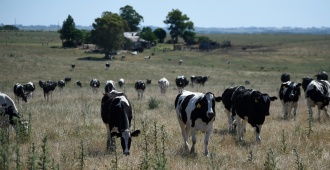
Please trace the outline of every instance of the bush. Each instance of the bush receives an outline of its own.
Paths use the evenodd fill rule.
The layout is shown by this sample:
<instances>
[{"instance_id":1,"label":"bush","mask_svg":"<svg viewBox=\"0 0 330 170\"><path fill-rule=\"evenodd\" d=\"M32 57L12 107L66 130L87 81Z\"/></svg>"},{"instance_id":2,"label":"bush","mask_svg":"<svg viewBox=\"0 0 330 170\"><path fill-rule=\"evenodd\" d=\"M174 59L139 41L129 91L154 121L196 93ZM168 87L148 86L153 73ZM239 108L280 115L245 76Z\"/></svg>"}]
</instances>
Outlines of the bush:
<instances>
[{"instance_id":1,"label":"bush","mask_svg":"<svg viewBox=\"0 0 330 170\"><path fill-rule=\"evenodd\" d=\"M151 97L148 101L149 110L150 109L154 109L158 108L160 103L162 102L154 97Z\"/></svg>"}]
</instances>

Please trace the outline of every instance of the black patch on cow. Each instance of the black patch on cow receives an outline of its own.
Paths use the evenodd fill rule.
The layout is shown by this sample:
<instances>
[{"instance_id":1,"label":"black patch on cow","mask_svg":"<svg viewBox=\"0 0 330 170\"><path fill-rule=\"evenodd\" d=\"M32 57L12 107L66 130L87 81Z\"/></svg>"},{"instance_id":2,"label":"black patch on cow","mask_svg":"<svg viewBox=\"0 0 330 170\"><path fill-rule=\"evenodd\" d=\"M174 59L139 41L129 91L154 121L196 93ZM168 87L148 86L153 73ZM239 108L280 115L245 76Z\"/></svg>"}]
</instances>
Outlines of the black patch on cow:
<instances>
[{"instance_id":1,"label":"black patch on cow","mask_svg":"<svg viewBox=\"0 0 330 170\"><path fill-rule=\"evenodd\" d=\"M222 94L221 97L222 95L222 101L224 105L225 109L228 109L226 110L230 111L232 107L232 97L235 91L236 93L236 90L241 89L245 89L245 87L243 86L237 86L235 87L230 87L226 89L225 90Z\"/></svg>"},{"instance_id":2,"label":"black patch on cow","mask_svg":"<svg viewBox=\"0 0 330 170\"><path fill-rule=\"evenodd\" d=\"M187 115L186 111L185 111L189 103L189 101L196 95L192 94L187 96L182 100L181 100L179 104L178 101L178 100L181 95L182 94L179 94L176 99L175 102L175 106L180 106L180 109L179 107L181 115L180 116L181 120L186 124L187 120Z\"/></svg>"},{"instance_id":3,"label":"black patch on cow","mask_svg":"<svg viewBox=\"0 0 330 170\"><path fill-rule=\"evenodd\" d=\"M212 107L214 114L215 115L211 117L207 117L208 103L206 98L206 94L205 93L204 97L199 99L195 104L195 109L192 111L191 116L192 125L190 126L194 127L195 126L195 122L198 118L202 119L203 122L207 122L205 123L207 124L211 121L215 119L216 112L215 111L215 101L216 100L212 99Z\"/></svg>"},{"instance_id":4,"label":"black patch on cow","mask_svg":"<svg viewBox=\"0 0 330 170\"><path fill-rule=\"evenodd\" d=\"M175 81L177 86L178 87L182 87L182 88L186 87L189 83L189 81L185 78L187 77L181 76L179 77L177 77Z\"/></svg>"}]
</instances>

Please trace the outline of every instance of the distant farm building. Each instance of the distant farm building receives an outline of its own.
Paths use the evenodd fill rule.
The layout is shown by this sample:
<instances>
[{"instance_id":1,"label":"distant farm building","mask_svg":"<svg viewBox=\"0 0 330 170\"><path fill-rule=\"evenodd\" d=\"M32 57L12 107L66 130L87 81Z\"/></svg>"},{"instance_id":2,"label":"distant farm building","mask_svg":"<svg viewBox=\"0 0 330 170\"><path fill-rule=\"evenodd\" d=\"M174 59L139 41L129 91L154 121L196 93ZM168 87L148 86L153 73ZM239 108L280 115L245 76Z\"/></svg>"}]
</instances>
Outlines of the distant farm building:
<instances>
[{"instance_id":1,"label":"distant farm building","mask_svg":"<svg viewBox=\"0 0 330 170\"><path fill-rule=\"evenodd\" d=\"M124 32L124 37L131 43L125 43L123 49L127 50L143 52L144 48L150 49L151 47L151 43L139 37L139 36L138 32Z\"/></svg>"}]
</instances>

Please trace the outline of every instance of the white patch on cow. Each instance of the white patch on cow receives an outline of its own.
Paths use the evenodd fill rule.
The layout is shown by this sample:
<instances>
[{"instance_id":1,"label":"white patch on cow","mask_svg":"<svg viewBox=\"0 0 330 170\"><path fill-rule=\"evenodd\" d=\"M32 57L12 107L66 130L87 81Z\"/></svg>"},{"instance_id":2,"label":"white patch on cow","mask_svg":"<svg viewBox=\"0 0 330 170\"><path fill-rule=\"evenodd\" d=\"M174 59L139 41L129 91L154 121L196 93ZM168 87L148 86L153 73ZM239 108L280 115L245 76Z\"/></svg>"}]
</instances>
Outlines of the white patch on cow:
<instances>
[{"instance_id":1,"label":"white patch on cow","mask_svg":"<svg viewBox=\"0 0 330 170\"><path fill-rule=\"evenodd\" d=\"M115 98L119 98L120 100L120 102L115 106L117 106L121 107L122 102L126 103L128 107L129 105L129 103L126 97L124 96L118 96Z\"/></svg>"},{"instance_id":2,"label":"white patch on cow","mask_svg":"<svg viewBox=\"0 0 330 170\"><path fill-rule=\"evenodd\" d=\"M316 87L318 91L322 92L323 95L324 91L322 87L322 84L316 81L311 81L309 85L307 87L306 92L310 90L314 89L314 87Z\"/></svg>"},{"instance_id":3,"label":"white patch on cow","mask_svg":"<svg viewBox=\"0 0 330 170\"><path fill-rule=\"evenodd\" d=\"M212 101L214 97L213 94L209 93L208 94L204 96L206 97L208 104L208 108L207 113L214 113L212 106Z\"/></svg>"}]
</instances>

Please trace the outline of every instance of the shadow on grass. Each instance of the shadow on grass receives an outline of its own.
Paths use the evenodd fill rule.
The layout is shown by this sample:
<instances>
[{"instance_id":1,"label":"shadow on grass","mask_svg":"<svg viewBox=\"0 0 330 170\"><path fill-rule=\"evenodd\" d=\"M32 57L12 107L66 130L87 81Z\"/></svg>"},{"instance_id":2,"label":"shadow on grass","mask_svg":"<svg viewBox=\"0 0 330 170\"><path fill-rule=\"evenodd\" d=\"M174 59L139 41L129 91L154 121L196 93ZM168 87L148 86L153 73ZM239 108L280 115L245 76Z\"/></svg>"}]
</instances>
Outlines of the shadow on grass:
<instances>
[{"instance_id":1,"label":"shadow on grass","mask_svg":"<svg viewBox=\"0 0 330 170\"><path fill-rule=\"evenodd\" d=\"M77 60L93 61L107 61L111 59L109 59L104 57L100 58L101 57L94 57L88 56L86 57L78 58Z\"/></svg>"}]
</instances>

